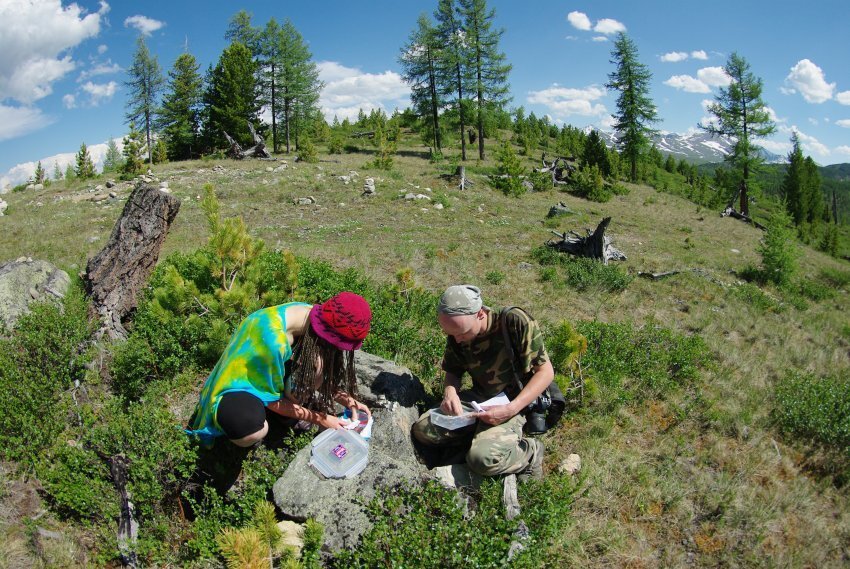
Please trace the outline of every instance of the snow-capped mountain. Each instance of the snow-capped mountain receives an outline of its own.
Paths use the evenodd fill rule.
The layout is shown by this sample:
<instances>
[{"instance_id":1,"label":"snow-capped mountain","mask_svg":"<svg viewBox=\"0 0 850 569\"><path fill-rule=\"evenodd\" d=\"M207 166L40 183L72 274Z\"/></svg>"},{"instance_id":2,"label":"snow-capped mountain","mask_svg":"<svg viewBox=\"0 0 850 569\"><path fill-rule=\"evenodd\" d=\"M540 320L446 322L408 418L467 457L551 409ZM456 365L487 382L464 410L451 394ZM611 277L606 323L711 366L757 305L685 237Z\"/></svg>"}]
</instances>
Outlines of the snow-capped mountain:
<instances>
[{"instance_id":1,"label":"snow-capped mountain","mask_svg":"<svg viewBox=\"0 0 850 569\"><path fill-rule=\"evenodd\" d=\"M653 137L652 143L665 155L671 154L676 160L684 158L688 162L697 164L722 162L731 151L734 145L734 139L724 136L713 136L705 132L696 132L683 134L663 132ZM762 149L762 155L767 163L784 162L783 157ZM614 132L599 132L601 136L608 146L614 145Z\"/></svg>"}]
</instances>

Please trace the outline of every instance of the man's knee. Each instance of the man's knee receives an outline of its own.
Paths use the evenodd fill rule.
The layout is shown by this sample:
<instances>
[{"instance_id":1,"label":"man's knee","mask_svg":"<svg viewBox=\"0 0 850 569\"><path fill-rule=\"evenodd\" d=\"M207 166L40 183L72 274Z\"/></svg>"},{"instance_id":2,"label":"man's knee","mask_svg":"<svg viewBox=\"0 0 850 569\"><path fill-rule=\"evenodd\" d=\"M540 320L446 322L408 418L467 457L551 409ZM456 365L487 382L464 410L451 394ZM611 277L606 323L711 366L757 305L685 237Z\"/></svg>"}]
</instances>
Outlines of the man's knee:
<instances>
[{"instance_id":1,"label":"man's knee","mask_svg":"<svg viewBox=\"0 0 850 569\"><path fill-rule=\"evenodd\" d=\"M429 415L426 413L421 416L412 427L411 432L415 440L425 445L432 446L440 445L439 437L437 437L431 424Z\"/></svg>"},{"instance_id":2,"label":"man's knee","mask_svg":"<svg viewBox=\"0 0 850 569\"><path fill-rule=\"evenodd\" d=\"M509 460L510 454L509 450L503 447L486 444L473 444L466 456L467 467L474 472L483 476L493 476L501 474L510 468Z\"/></svg>"}]
</instances>

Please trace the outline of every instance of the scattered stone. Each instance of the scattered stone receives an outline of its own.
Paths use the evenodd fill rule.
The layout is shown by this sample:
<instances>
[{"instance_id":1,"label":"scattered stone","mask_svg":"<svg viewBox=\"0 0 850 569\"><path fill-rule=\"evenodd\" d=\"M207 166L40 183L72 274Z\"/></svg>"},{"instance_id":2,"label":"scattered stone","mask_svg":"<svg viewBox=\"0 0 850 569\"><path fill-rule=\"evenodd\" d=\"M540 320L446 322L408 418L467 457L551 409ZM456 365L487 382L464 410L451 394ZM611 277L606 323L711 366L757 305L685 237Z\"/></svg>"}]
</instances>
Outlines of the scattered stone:
<instances>
[{"instance_id":1,"label":"scattered stone","mask_svg":"<svg viewBox=\"0 0 850 569\"><path fill-rule=\"evenodd\" d=\"M110 192L109 195L110 198L117 198L117 193L115 192Z\"/></svg>"},{"instance_id":2,"label":"scattered stone","mask_svg":"<svg viewBox=\"0 0 850 569\"><path fill-rule=\"evenodd\" d=\"M562 474L570 474L570 475L578 473L581 469L581 457L577 454L571 454L558 466L558 472Z\"/></svg>"},{"instance_id":3,"label":"scattered stone","mask_svg":"<svg viewBox=\"0 0 850 569\"><path fill-rule=\"evenodd\" d=\"M270 166L268 167L266 167L265 171L268 172L273 172L274 170L274 168Z\"/></svg>"},{"instance_id":4,"label":"scattered stone","mask_svg":"<svg viewBox=\"0 0 850 569\"><path fill-rule=\"evenodd\" d=\"M276 524L282 535L279 547L292 549L296 555L300 554L303 547L303 526L293 521L285 520Z\"/></svg>"},{"instance_id":5,"label":"scattered stone","mask_svg":"<svg viewBox=\"0 0 850 569\"><path fill-rule=\"evenodd\" d=\"M35 205L38 207L42 207L43 205L43 203L39 201L38 203L37 201Z\"/></svg>"},{"instance_id":6,"label":"scattered stone","mask_svg":"<svg viewBox=\"0 0 850 569\"><path fill-rule=\"evenodd\" d=\"M160 185L160 188L164 189L169 188L169 182L167 181L161 181L159 185Z\"/></svg>"},{"instance_id":7,"label":"scattered stone","mask_svg":"<svg viewBox=\"0 0 850 569\"><path fill-rule=\"evenodd\" d=\"M273 490L275 502L285 517L292 519L314 518L325 525L325 547L331 551L355 547L371 526L365 507L381 488L394 488L401 484L415 483L428 477L428 471L417 459L409 431L420 414L416 404L427 397L422 384L410 371L386 360L358 351L355 356L359 399L372 409L374 424L369 446L369 462L364 471L351 479L322 479L309 465L310 445L298 452L283 475L275 484Z\"/></svg>"},{"instance_id":8,"label":"scattered stone","mask_svg":"<svg viewBox=\"0 0 850 569\"><path fill-rule=\"evenodd\" d=\"M531 264L526 262L521 262L517 265L520 270L529 270L534 268L534 265Z\"/></svg>"},{"instance_id":9,"label":"scattered stone","mask_svg":"<svg viewBox=\"0 0 850 569\"><path fill-rule=\"evenodd\" d=\"M404 197L405 200L426 200L430 201L431 199L429 196L422 194L407 193Z\"/></svg>"},{"instance_id":10,"label":"scattered stone","mask_svg":"<svg viewBox=\"0 0 850 569\"><path fill-rule=\"evenodd\" d=\"M375 182L373 178L369 177L364 180L364 188L362 196L372 196L376 195Z\"/></svg>"},{"instance_id":11,"label":"scattered stone","mask_svg":"<svg viewBox=\"0 0 850 569\"><path fill-rule=\"evenodd\" d=\"M432 193L432 189L428 187L427 187L423 189L425 190L424 191L431 193Z\"/></svg>"},{"instance_id":12,"label":"scattered stone","mask_svg":"<svg viewBox=\"0 0 850 569\"><path fill-rule=\"evenodd\" d=\"M522 180L521 184L525 189L526 191L530 192L534 191L534 187L533 183L529 180L526 179Z\"/></svg>"},{"instance_id":13,"label":"scattered stone","mask_svg":"<svg viewBox=\"0 0 850 569\"><path fill-rule=\"evenodd\" d=\"M444 209L444 207L442 203L437 203L433 206L434 208L435 209L440 210Z\"/></svg>"},{"instance_id":14,"label":"scattered stone","mask_svg":"<svg viewBox=\"0 0 850 569\"><path fill-rule=\"evenodd\" d=\"M483 213L485 211L484 208L483 204L482 204L478 206L478 211L479 213Z\"/></svg>"},{"instance_id":15,"label":"scattered stone","mask_svg":"<svg viewBox=\"0 0 850 569\"><path fill-rule=\"evenodd\" d=\"M99 238L98 236L90 236L87 240L87 242L91 244L97 242Z\"/></svg>"},{"instance_id":16,"label":"scattered stone","mask_svg":"<svg viewBox=\"0 0 850 569\"><path fill-rule=\"evenodd\" d=\"M66 293L70 285L70 278L66 273L48 262L39 260L35 261L28 257L20 257L16 261L0 264L0 321L12 328L17 319L29 312L30 304L52 298L61 299Z\"/></svg>"},{"instance_id":17,"label":"scattered stone","mask_svg":"<svg viewBox=\"0 0 850 569\"><path fill-rule=\"evenodd\" d=\"M557 202L559 203L551 207L547 215L547 218L550 218L562 215L570 215L575 213L563 202Z\"/></svg>"},{"instance_id":18,"label":"scattered stone","mask_svg":"<svg viewBox=\"0 0 850 569\"><path fill-rule=\"evenodd\" d=\"M225 170L224 166L222 165L217 165L212 168L212 171L217 172L224 172Z\"/></svg>"},{"instance_id":19,"label":"scattered stone","mask_svg":"<svg viewBox=\"0 0 850 569\"><path fill-rule=\"evenodd\" d=\"M110 188L110 189L116 186L116 182L113 180L108 180L106 183L106 188Z\"/></svg>"},{"instance_id":20,"label":"scattered stone","mask_svg":"<svg viewBox=\"0 0 850 569\"><path fill-rule=\"evenodd\" d=\"M274 172L281 172L289 168L287 163L284 163L280 165L273 169Z\"/></svg>"},{"instance_id":21,"label":"scattered stone","mask_svg":"<svg viewBox=\"0 0 850 569\"><path fill-rule=\"evenodd\" d=\"M100 185L96 185L94 189L97 192L103 191L105 189L104 185L98 184Z\"/></svg>"},{"instance_id":22,"label":"scattered stone","mask_svg":"<svg viewBox=\"0 0 850 569\"><path fill-rule=\"evenodd\" d=\"M294 203L297 205L311 205L317 203L316 199L315 198L311 196L307 196L307 197L296 198Z\"/></svg>"},{"instance_id":23,"label":"scattered stone","mask_svg":"<svg viewBox=\"0 0 850 569\"><path fill-rule=\"evenodd\" d=\"M346 186L347 185L351 182L351 176L341 175L337 177L338 180L343 182Z\"/></svg>"},{"instance_id":24,"label":"scattered stone","mask_svg":"<svg viewBox=\"0 0 850 569\"><path fill-rule=\"evenodd\" d=\"M33 186L33 190L38 191L42 190L44 189L44 185L40 183L38 184L34 184Z\"/></svg>"},{"instance_id":25,"label":"scattered stone","mask_svg":"<svg viewBox=\"0 0 850 569\"><path fill-rule=\"evenodd\" d=\"M741 252L738 249L732 248L730 251L736 254L738 254Z\"/></svg>"},{"instance_id":26,"label":"scattered stone","mask_svg":"<svg viewBox=\"0 0 850 569\"><path fill-rule=\"evenodd\" d=\"M8 204L4 200L0 199L0 216L4 216L5 214L6 209L8 208Z\"/></svg>"},{"instance_id":27,"label":"scattered stone","mask_svg":"<svg viewBox=\"0 0 850 569\"><path fill-rule=\"evenodd\" d=\"M354 177L359 177L359 175L356 171L352 170L350 170L348 175L353 178Z\"/></svg>"}]
</instances>

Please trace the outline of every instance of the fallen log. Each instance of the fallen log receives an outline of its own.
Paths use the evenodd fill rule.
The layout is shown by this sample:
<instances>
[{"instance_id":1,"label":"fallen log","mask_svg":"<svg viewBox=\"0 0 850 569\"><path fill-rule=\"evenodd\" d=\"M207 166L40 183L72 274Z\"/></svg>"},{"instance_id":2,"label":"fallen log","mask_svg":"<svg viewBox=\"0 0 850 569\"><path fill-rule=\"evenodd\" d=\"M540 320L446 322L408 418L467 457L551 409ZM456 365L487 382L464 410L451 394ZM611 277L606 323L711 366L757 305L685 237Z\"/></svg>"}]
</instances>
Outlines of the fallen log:
<instances>
[{"instance_id":1,"label":"fallen log","mask_svg":"<svg viewBox=\"0 0 850 569\"><path fill-rule=\"evenodd\" d=\"M255 145L244 150L227 132L222 131L230 146L227 152L227 156L234 159L257 158L271 158L271 154L266 149L264 140L257 133L253 125L248 121L248 127Z\"/></svg>"},{"instance_id":2,"label":"fallen log","mask_svg":"<svg viewBox=\"0 0 850 569\"><path fill-rule=\"evenodd\" d=\"M371 138L369 139L374 138L375 134L375 131L359 131L351 134L352 139L353 138L364 138L362 137Z\"/></svg>"},{"instance_id":3,"label":"fallen log","mask_svg":"<svg viewBox=\"0 0 850 569\"><path fill-rule=\"evenodd\" d=\"M134 568L138 567L138 558L135 550L137 542L138 530L138 523L134 517L134 506L131 500L131 494L127 487L129 463L128 459L122 455L115 455L108 460L113 484L120 496L120 505L119 526L117 536L117 540L120 560L123 566Z\"/></svg>"},{"instance_id":4,"label":"fallen log","mask_svg":"<svg viewBox=\"0 0 850 569\"><path fill-rule=\"evenodd\" d=\"M719 215L722 217L730 217L744 221L751 224L757 228L764 231L767 229L765 226L757 222L750 217L741 213L737 211L731 206L727 206L727 208Z\"/></svg>"},{"instance_id":5,"label":"fallen log","mask_svg":"<svg viewBox=\"0 0 850 569\"><path fill-rule=\"evenodd\" d=\"M86 291L92 302L92 310L101 320L101 328L95 333L98 339L106 334L113 339L126 339L127 332L123 325L137 305L137 298L144 287L157 262L161 248L168 231L180 208L180 200L152 185L139 185L130 195L106 245L100 252L88 261L85 272L82 276Z\"/></svg>"},{"instance_id":6,"label":"fallen log","mask_svg":"<svg viewBox=\"0 0 850 569\"><path fill-rule=\"evenodd\" d=\"M572 231L561 233L551 231L561 239L559 240L549 240L546 245L558 251L581 257L600 259L606 266L609 260L626 260L626 256L620 251L611 245L610 239L604 234L612 218L608 217L602 220L594 231L587 230L587 235L583 237Z\"/></svg>"}]
</instances>

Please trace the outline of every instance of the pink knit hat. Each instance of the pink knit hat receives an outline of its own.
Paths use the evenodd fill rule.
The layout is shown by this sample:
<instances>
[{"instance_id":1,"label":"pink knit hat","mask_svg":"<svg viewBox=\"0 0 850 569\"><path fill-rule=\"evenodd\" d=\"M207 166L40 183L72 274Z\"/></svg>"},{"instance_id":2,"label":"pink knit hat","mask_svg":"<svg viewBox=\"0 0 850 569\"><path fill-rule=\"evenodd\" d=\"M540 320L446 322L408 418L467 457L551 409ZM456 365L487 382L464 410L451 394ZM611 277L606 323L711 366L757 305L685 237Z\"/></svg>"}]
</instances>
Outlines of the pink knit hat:
<instances>
[{"instance_id":1,"label":"pink knit hat","mask_svg":"<svg viewBox=\"0 0 850 569\"><path fill-rule=\"evenodd\" d=\"M355 350L360 348L370 329L371 317L371 311L369 305L364 298L354 293L348 292L341 292L323 303L312 306L309 314L311 326L319 337L341 350Z\"/></svg>"}]
</instances>

